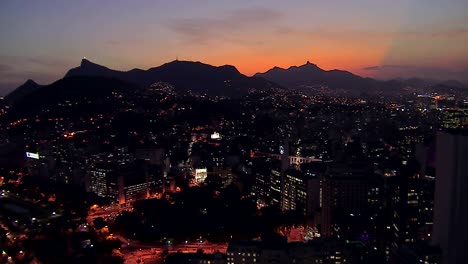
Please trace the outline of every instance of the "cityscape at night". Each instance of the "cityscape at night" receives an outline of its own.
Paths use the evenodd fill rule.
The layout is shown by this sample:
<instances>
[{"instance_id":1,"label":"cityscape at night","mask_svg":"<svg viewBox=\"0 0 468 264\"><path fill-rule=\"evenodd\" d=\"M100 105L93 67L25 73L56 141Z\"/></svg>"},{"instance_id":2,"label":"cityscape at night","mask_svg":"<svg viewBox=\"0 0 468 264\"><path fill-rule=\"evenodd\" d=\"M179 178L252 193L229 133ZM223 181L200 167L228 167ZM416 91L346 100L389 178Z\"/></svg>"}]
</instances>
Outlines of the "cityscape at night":
<instances>
[{"instance_id":1,"label":"cityscape at night","mask_svg":"<svg viewBox=\"0 0 468 264\"><path fill-rule=\"evenodd\" d=\"M0 4L0 236L0 263L8 263L243 264L341 264L354 263L377 264L468 264L468 44L468 3L464 1L327 1L152 1L146 0L23 1L3 0Z\"/></svg>"}]
</instances>

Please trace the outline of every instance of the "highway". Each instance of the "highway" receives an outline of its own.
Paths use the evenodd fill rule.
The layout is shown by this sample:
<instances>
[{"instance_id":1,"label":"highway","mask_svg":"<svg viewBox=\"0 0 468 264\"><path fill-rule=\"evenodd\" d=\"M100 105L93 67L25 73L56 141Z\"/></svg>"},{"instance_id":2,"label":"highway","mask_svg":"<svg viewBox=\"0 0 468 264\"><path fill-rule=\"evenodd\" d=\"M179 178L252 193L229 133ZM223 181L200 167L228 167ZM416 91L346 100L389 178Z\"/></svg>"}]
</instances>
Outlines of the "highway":
<instances>
[{"instance_id":1,"label":"highway","mask_svg":"<svg viewBox=\"0 0 468 264\"><path fill-rule=\"evenodd\" d=\"M128 239L118 234L112 234L112 237L118 239L122 242L122 246L120 252L124 258L125 263L137 263L137 259L144 263L162 263L163 259L163 252L167 250L167 254L176 253L196 253L198 249L202 249L204 253L213 253L218 252L225 253L228 245L227 243L213 243L206 241L201 242L199 241L193 242L189 241L185 241L181 243L169 244L163 244L159 242L155 243L145 243ZM94 219L101 217L106 221L114 221L116 216L125 211L131 211L132 207L121 207L117 205L98 208L100 207L95 206L90 210L87 219L88 225L93 225Z\"/></svg>"},{"instance_id":2,"label":"highway","mask_svg":"<svg viewBox=\"0 0 468 264\"><path fill-rule=\"evenodd\" d=\"M196 253L200 249L202 249L204 253L214 253L218 252L225 253L227 248L227 243L217 244L207 242L203 243L191 243L169 246L149 246L148 244L146 248L137 248L132 246L132 244L124 249L122 249L122 253L126 264L135 263L139 260L143 263L151 262L152 263L162 263L163 257L163 253L166 249L168 254L177 253Z\"/></svg>"}]
</instances>

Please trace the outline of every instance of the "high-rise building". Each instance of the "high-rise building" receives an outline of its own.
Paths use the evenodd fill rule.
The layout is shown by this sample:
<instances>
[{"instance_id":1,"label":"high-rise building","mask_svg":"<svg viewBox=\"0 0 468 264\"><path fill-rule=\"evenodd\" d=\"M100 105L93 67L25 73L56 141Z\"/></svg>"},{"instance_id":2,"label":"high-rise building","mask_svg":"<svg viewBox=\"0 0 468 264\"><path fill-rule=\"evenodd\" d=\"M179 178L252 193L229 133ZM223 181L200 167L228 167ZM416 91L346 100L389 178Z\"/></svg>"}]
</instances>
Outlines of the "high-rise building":
<instances>
[{"instance_id":1,"label":"high-rise building","mask_svg":"<svg viewBox=\"0 0 468 264\"><path fill-rule=\"evenodd\" d=\"M466 126L468 126L468 108L449 108L442 111L441 112L442 122L442 126L449 129L452 128L462 128Z\"/></svg>"},{"instance_id":2,"label":"high-rise building","mask_svg":"<svg viewBox=\"0 0 468 264\"><path fill-rule=\"evenodd\" d=\"M281 161L267 157L265 158L257 158L253 160L254 164L255 172L254 170L255 177L255 181L252 187L252 195L256 197L257 203L261 206L268 204L271 204L271 186L272 182L277 181L279 187L279 174L280 162ZM273 175L273 170L278 173L278 178L274 173ZM279 200L278 200L277 204L279 205Z\"/></svg>"},{"instance_id":3,"label":"high-rise building","mask_svg":"<svg viewBox=\"0 0 468 264\"><path fill-rule=\"evenodd\" d=\"M99 163L90 170L89 181L88 179L86 189L88 192L92 192L102 197L106 197L109 194L108 189L108 180L115 171L115 164L109 163Z\"/></svg>"},{"instance_id":4,"label":"high-rise building","mask_svg":"<svg viewBox=\"0 0 468 264\"><path fill-rule=\"evenodd\" d=\"M281 171L277 170L271 170L270 186L269 195L271 204L280 206L281 204L282 175Z\"/></svg>"},{"instance_id":5,"label":"high-rise building","mask_svg":"<svg viewBox=\"0 0 468 264\"><path fill-rule=\"evenodd\" d=\"M340 233L340 227L337 225L338 215L343 214L354 216L355 214L357 216L367 208L368 203L367 198L368 189L369 185L366 171L359 167L352 167L335 164L336 165L331 166L326 174L322 179L321 184L321 201L322 205L321 218L321 235L325 237L332 237Z\"/></svg>"},{"instance_id":6,"label":"high-rise building","mask_svg":"<svg viewBox=\"0 0 468 264\"><path fill-rule=\"evenodd\" d=\"M467 130L439 131L437 135L436 162L436 178L434 208L434 223L432 239L433 243L441 247L443 263L448 263L452 264L468 262L468 202L468 134Z\"/></svg>"},{"instance_id":7,"label":"high-rise building","mask_svg":"<svg viewBox=\"0 0 468 264\"><path fill-rule=\"evenodd\" d=\"M220 177L223 186L225 187L229 185L233 182L234 178L234 174L232 172L232 168L228 167L220 166L216 167L212 167L211 170L212 171L208 171L208 175L212 175L215 176Z\"/></svg>"},{"instance_id":8,"label":"high-rise building","mask_svg":"<svg viewBox=\"0 0 468 264\"><path fill-rule=\"evenodd\" d=\"M284 188L281 194L281 209L285 211L291 210L295 210L306 216L311 215L314 211L316 209L320 207L320 178L307 175L303 172L296 170L289 170L285 172L284 181Z\"/></svg>"},{"instance_id":9,"label":"high-rise building","mask_svg":"<svg viewBox=\"0 0 468 264\"><path fill-rule=\"evenodd\" d=\"M119 202L120 204L146 197L149 191L149 187L155 185L155 181L153 178L149 178L144 168L140 167L135 164L118 166L114 163L98 163L90 172L90 177L87 189L89 192L93 192L102 197L107 197Z\"/></svg>"},{"instance_id":10,"label":"high-rise building","mask_svg":"<svg viewBox=\"0 0 468 264\"><path fill-rule=\"evenodd\" d=\"M434 183L432 179L415 178L408 175L409 172L403 168L399 170L399 176L387 177L385 186L387 198L386 204L387 216L389 221L387 226L388 230L387 244L392 252L392 254L396 254L399 249L404 245L412 245L429 240L432 234L432 221L434 187ZM416 169L412 174L413 175L417 174Z\"/></svg>"},{"instance_id":11,"label":"high-rise building","mask_svg":"<svg viewBox=\"0 0 468 264\"><path fill-rule=\"evenodd\" d=\"M148 162L148 164L155 165L159 165L163 164L163 161L165 156L164 149L160 148L140 148L135 150L135 158L138 159L144 160Z\"/></svg>"}]
</instances>

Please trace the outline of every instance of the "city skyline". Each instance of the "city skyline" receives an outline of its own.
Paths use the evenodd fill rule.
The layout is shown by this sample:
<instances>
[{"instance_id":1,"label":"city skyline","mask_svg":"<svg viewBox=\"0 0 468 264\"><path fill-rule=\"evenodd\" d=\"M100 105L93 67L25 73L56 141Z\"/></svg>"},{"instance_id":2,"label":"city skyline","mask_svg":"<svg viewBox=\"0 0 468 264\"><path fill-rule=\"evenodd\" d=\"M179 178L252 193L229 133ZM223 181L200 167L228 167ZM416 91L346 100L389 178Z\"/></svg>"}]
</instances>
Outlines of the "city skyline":
<instances>
[{"instance_id":1,"label":"city skyline","mask_svg":"<svg viewBox=\"0 0 468 264\"><path fill-rule=\"evenodd\" d=\"M69 68L76 66L83 56L114 69L127 70L134 68L148 69L176 59L202 62L218 66L228 64L236 66L243 74L250 76L258 72L264 72L275 66L285 68L311 61L326 70L338 69L347 70L359 75L383 79L418 77L436 79L456 79L467 82L468 70L468 49L465 44L468 39L466 4L463 0L440 3L433 1L395 1L386 4L365 0L353 3L305 1L284 2L278 1L267 1L224 3L209 1L201 3L146 1L139 1L131 4L125 1L102 1L97 4L91 1L81 1L77 3L58 3L51 1L36 3L17 1L3 1L0 13L2 44L0 51L0 93L5 94L30 78L45 85L62 77Z\"/></svg>"},{"instance_id":2,"label":"city skyline","mask_svg":"<svg viewBox=\"0 0 468 264\"><path fill-rule=\"evenodd\" d=\"M400 0L328 0L255 1L119 0L41 1L0 0L0 249L0 263L52 263L257 264L342 263L467 264L468 211L465 202L468 198L468 140L468 45L468 0Z\"/></svg>"}]
</instances>

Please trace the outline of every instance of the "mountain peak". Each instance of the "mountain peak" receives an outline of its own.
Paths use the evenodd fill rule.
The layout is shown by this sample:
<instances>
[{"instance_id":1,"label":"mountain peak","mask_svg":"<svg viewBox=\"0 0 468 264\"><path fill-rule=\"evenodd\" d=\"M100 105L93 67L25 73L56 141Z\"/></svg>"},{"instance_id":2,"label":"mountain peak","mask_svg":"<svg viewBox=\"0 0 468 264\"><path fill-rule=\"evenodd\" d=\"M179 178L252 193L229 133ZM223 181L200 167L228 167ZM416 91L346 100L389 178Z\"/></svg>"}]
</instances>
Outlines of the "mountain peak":
<instances>
[{"instance_id":1,"label":"mountain peak","mask_svg":"<svg viewBox=\"0 0 468 264\"><path fill-rule=\"evenodd\" d=\"M26 85L38 85L34 80L30 79L28 79L23 85L23 86Z\"/></svg>"},{"instance_id":2,"label":"mountain peak","mask_svg":"<svg viewBox=\"0 0 468 264\"><path fill-rule=\"evenodd\" d=\"M333 89L352 89L356 88L356 90L360 89L363 87L374 87L374 82L370 80L366 80L349 72L337 70L324 70L309 61L304 64L299 66L292 66L285 70L279 70L276 67L264 73L256 74L256 76L261 77L286 87L292 87L315 86L319 85L322 86L327 86Z\"/></svg>"},{"instance_id":3,"label":"mountain peak","mask_svg":"<svg viewBox=\"0 0 468 264\"><path fill-rule=\"evenodd\" d=\"M241 74L235 66L231 65L222 65L224 66L219 66L218 68L232 73L233 74L237 74L241 75Z\"/></svg>"},{"instance_id":4,"label":"mountain peak","mask_svg":"<svg viewBox=\"0 0 468 264\"><path fill-rule=\"evenodd\" d=\"M99 76L114 77L114 71L107 68L107 67L94 63L90 61L84 57L81 61L80 66L71 69L66 73L65 78L73 76Z\"/></svg>"},{"instance_id":5,"label":"mountain peak","mask_svg":"<svg viewBox=\"0 0 468 264\"><path fill-rule=\"evenodd\" d=\"M105 70L103 69L108 70L108 68L99 64L93 62L89 60L85 57L81 60L80 66L78 67L82 68L97 69Z\"/></svg>"},{"instance_id":6,"label":"mountain peak","mask_svg":"<svg viewBox=\"0 0 468 264\"><path fill-rule=\"evenodd\" d=\"M79 76L98 76L122 80L142 87L146 87L156 82L167 82L174 86L176 90L185 91L190 90L196 93L205 93L213 95L234 96L236 97L247 92L247 87L256 87L260 89L265 89L270 88L271 84L266 81L260 81L246 76L239 72L235 66L229 65L215 66L196 61L175 60L147 70L135 69L128 71L122 71L114 70L92 62L83 57L80 66L70 69L67 73L64 78Z\"/></svg>"},{"instance_id":7,"label":"mountain peak","mask_svg":"<svg viewBox=\"0 0 468 264\"><path fill-rule=\"evenodd\" d=\"M28 79L26 82L11 92L5 97L6 100L11 103L16 101L17 100L22 97L30 94L36 90L41 87L41 86L31 79Z\"/></svg>"},{"instance_id":8,"label":"mountain peak","mask_svg":"<svg viewBox=\"0 0 468 264\"><path fill-rule=\"evenodd\" d=\"M179 70L184 69L184 71L198 71L202 69L205 70L223 71L226 73L228 73L236 75L242 75L235 66L231 65L214 66L198 61L189 61L179 60L176 60L169 62L162 65L158 67L152 68L150 70L158 69L163 67L164 68L168 68L168 67L172 69L178 68Z\"/></svg>"},{"instance_id":9,"label":"mountain peak","mask_svg":"<svg viewBox=\"0 0 468 264\"><path fill-rule=\"evenodd\" d=\"M81 60L80 67L83 67L96 65L98 64L92 62L85 57Z\"/></svg>"},{"instance_id":10,"label":"mountain peak","mask_svg":"<svg viewBox=\"0 0 468 264\"><path fill-rule=\"evenodd\" d=\"M316 64L312 63L309 61L307 61L306 64L305 64L301 66L298 67L304 67L305 66L310 67L319 68Z\"/></svg>"}]
</instances>

